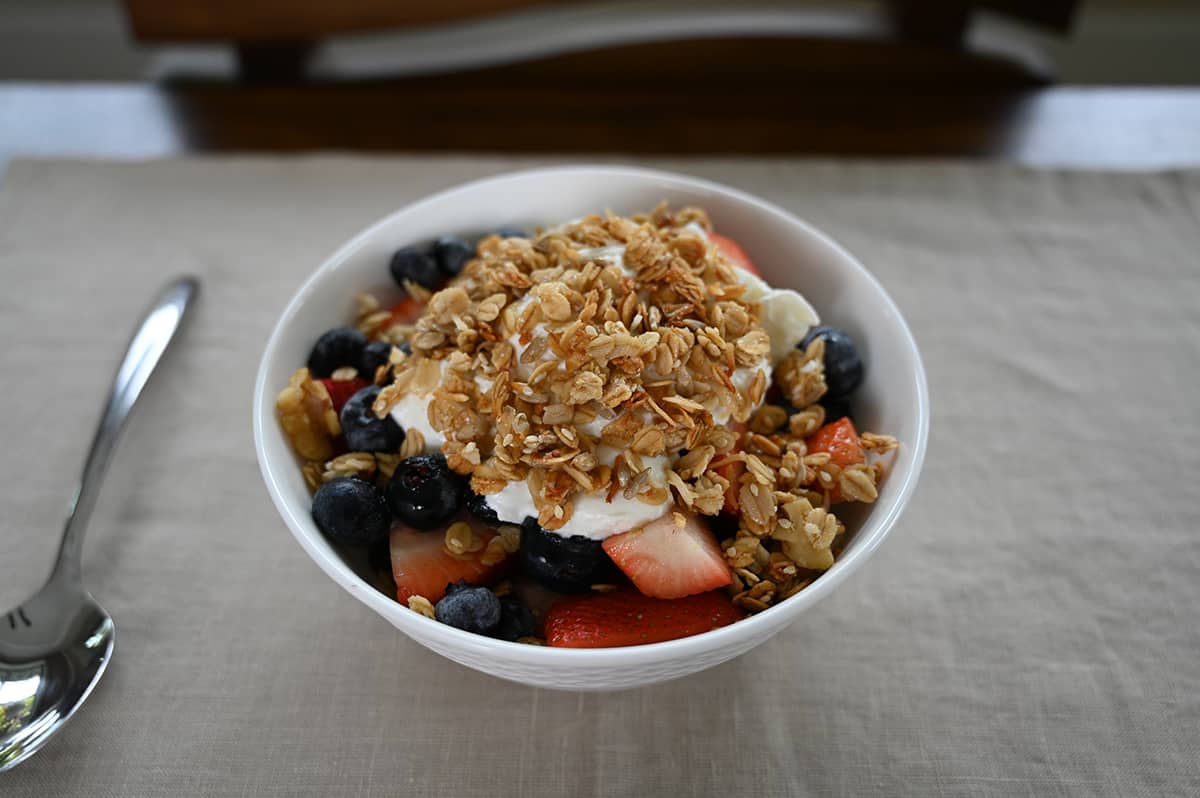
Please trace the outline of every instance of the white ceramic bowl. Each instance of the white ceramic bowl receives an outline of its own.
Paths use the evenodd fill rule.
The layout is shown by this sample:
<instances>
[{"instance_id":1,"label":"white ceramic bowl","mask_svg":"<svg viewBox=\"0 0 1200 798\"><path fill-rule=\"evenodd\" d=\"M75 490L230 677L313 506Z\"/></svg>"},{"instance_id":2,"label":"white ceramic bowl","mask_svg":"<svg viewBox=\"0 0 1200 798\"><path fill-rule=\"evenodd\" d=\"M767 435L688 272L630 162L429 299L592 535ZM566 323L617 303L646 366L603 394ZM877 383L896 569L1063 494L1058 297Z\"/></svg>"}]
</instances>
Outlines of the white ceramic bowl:
<instances>
[{"instance_id":1,"label":"white ceramic bowl","mask_svg":"<svg viewBox=\"0 0 1200 798\"><path fill-rule=\"evenodd\" d=\"M279 319L263 354L254 392L254 435L260 467L270 495L296 539L322 570L350 593L415 641L461 664L503 678L535 686L576 690L607 690L643 685L683 676L734 658L774 635L831 592L871 556L895 524L915 488L926 447L928 416L927 384L916 344L900 313L882 287L858 261L823 234L780 208L729 187L675 174L623 167L594 166L529 170L486 179L445 191L398 211L360 233L325 261L300 289ZM800 594L766 611L712 632L673 641L632 647L600 649L560 649L508 643L470 634L418 615L372 587L361 565L342 557L317 530L310 516L310 499L295 458L275 419L274 399L322 331L353 318L356 291L391 290L386 266L392 251L403 245L426 241L443 232L480 233L509 223L533 228L608 209L624 214L649 209L664 199L674 206L693 204L707 208L716 229L740 242L770 283L802 290L824 320L847 329L859 343L867 365L865 381L856 396L856 417L864 428L893 434L902 442L876 503L846 517L850 540L835 565Z\"/></svg>"}]
</instances>

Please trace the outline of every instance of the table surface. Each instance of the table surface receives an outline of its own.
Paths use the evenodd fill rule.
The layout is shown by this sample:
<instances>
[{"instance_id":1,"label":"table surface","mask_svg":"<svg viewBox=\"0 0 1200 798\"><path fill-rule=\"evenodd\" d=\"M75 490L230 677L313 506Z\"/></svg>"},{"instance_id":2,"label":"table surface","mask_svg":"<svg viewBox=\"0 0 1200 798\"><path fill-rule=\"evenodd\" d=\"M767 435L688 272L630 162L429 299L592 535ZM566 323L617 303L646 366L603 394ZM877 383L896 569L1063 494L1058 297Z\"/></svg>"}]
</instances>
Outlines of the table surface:
<instances>
[{"instance_id":1,"label":"table surface","mask_svg":"<svg viewBox=\"0 0 1200 798\"><path fill-rule=\"evenodd\" d=\"M867 263L910 324L927 368L931 405L929 451L916 495L884 545L857 573L774 638L734 661L678 681L620 693L580 695L515 686L449 663L404 637L324 576L290 537L263 488L253 453L249 406L258 356L277 315L309 272L348 237L393 209L456 183L547 162L542 158L185 157L146 163L15 161L0 184L0 271L9 287L0 317L0 373L21 376L1 417L0 609L34 591L52 555L61 512L131 321L167 274L194 272L204 283L195 314L133 417L88 529L86 584L116 620L116 655L92 698L46 749L0 781L3 798L213 796L494 798L498 796L921 796L1144 798L1200 794L1200 503L1200 437L1195 397L1200 387L1200 171L1142 173L1039 170L980 163L661 158L629 160L730 184L806 218ZM742 241L767 272L812 292L791 253L762 250ZM818 306L827 321L857 329L833 303Z\"/></svg>"},{"instance_id":2,"label":"table surface","mask_svg":"<svg viewBox=\"0 0 1200 798\"><path fill-rule=\"evenodd\" d=\"M630 90L626 87L580 93L565 88L539 87L506 90L424 82L418 84L274 86L0 83L0 165L17 156L71 156L140 159L200 152L448 151L693 154L697 153L980 158L1043 166L1086 168L1150 169L1200 164L1200 88L1054 88L1018 91L803 91L793 103L752 91L721 97Z\"/></svg>"}]
</instances>

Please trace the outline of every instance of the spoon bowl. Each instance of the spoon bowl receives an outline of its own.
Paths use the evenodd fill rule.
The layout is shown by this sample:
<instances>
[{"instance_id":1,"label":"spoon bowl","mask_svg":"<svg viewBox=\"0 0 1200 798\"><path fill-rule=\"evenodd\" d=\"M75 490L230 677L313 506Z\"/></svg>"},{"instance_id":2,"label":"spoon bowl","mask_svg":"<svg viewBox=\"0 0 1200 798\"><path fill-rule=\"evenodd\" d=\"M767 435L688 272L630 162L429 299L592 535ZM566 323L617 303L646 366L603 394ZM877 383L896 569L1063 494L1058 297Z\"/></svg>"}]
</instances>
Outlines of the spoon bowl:
<instances>
[{"instance_id":1,"label":"spoon bowl","mask_svg":"<svg viewBox=\"0 0 1200 798\"><path fill-rule=\"evenodd\" d=\"M111 660L115 629L111 617L82 586L81 555L83 533L97 497L99 487L125 423L148 380L179 329L199 286L193 278L181 278L167 285L136 329L119 367L68 514L55 565L48 580L39 592L0 618L0 773L34 755L66 722L88 697Z\"/></svg>"},{"instance_id":2,"label":"spoon bowl","mask_svg":"<svg viewBox=\"0 0 1200 798\"><path fill-rule=\"evenodd\" d=\"M59 578L51 578L37 594L0 618L0 771L14 766L37 751L71 716L95 687L111 658L115 631L112 619L85 589Z\"/></svg>"}]
</instances>

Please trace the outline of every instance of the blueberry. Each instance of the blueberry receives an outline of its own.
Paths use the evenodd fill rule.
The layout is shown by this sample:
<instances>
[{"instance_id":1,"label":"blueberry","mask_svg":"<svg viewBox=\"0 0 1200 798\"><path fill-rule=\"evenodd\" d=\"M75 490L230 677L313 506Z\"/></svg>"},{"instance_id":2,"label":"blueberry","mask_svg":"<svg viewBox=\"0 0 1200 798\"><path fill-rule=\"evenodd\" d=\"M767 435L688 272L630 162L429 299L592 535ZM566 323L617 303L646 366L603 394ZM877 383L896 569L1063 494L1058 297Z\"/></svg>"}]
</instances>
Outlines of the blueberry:
<instances>
[{"instance_id":1,"label":"blueberry","mask_svg":"<svg viewBox=\"0 0 1200 798\"><path fill-rule=\"evenodd\" d=\"M816 337L825 339L824 371L829 397L845 397L854 391L863 379L863 362L853 341L847 333L839 328L824 325L813 328L799 344L799 349L805 349Z\"/></svg>"},{"instance_id":2,"label":"blueberry","mask_svg":"<svg viewBox=\"0 0 1200 798\"><path fill-rule=\"evenodd\" d=\"M401 428L389 414L381 418L377 417L372 407L381 390L380 386L370 385L359 390L347 400L340 414L340 423L347 446L351 451L370 452L395 452L403 442L405 436Z\"/></svg>"},{"instance_id":3,"label":"blueberry","mask_svg":"<svg viewBox=\"0 0 1200 798\"><path fill-rule=\"evenodd\" d=\"M522 525L520 552L521 563L526 573L548 588L566 593L587 591L591 585L604 582L611 578L612 566L599 541L580 536L565 537L543 529L531 518Z\"/></svg>"},{"instance_id":4,"label":"blueberry","mask_svg":"<svg viewBox=\"0 0 1200 798\"><path fill-rule=\"evenodd\" d=\"M529 237L525 230L512 226L502 226L494 231L494 235L498 235L502 238L527 238Z\"/></svg>"},{"instance_id":5,"label":"blueberry","mask_svg":"<svg viewBox=\"0 0 1200 798\"><path fill-rule=\"evenodd\" d=\"M407 355L411 356L412 352L412 347L409 341L405 340L400 344L398 348Z\"/></svg>"},{"instance_id":6,"label":"blueberry","mask_svg":"<svg viewBox=\"0 0 1200 798\"><path fill-rule=\"evenodd\" d=\"M418 529L429 530L434 529L445 523L457 512L462 501L465 487L463 479L448 467L445 457L441 454L425 454L407 458L398 465L387 488L387 500L394 514L403 522Z\"/></svg>"},{"instance_id":7,"label":"blueberry","mask_svg":"<svg viewBox=\"0 0 1200 798\"><path fill-rule=\"evenodd\" d=\"M392 257L390 264L390 272L397 284L403 286L406 279L430 290L436 290L444 280L434 256L413 247L406 247L397 251Z\"/></svg>"},{"instance_id":8,"label":"blueberry","mask_svg":"<svg viewBox=\"0 0 1200 798\"><path fill-rule=\"evenodd\" d=\"M327 378L336 370L345 367L358 369L363 351L368 343L366 336L358 330L348 327L339 327L327 331L318 338L309 356L307 365L314 378Z\"/></svg>"},{"instance_id":9,"label":"blueberry","mask_svg":"<svg viewBox=\"0 0 1200 798\"><path fill-rule=\"evenodd\" d=\"M492 591L484 587L474 587L461 580L457 583L449 586L446 594L435 606L435 617L440 622L466 631L484 634L491 632L497 627L501 620L502 609L500 600Z\"/></svg>"},{"instance_id":10,"label":"blueberry","mask_svg":"<svg viewBox=\"0 0 1200 798\"><path fill-rule=\"evenodd\" d=\"M376 371L381 366L388 365L392 346L386 341L376 341L367 344L361 353L358 368L360 377L369 381L374 380Z\"/></svg>"},{"instance_id":11,"label":"blueberry","mask_svg":"<svg viewBox=\"0 0 1200 798\"><path fill-rule=\"evenodd\" d=\"M475 257L476 251L475 246L456 236L447 235L437 239L431 249L431 253L444 275L452 277L458 275L468 261Z\"/></svg>"},{"instance_id":12,"label":"blueberry","mask_svg":"<svg viewBox=\"0 0 1200 798\"><path fill-rule=\"evenodd\" d=\"M843 397L835 397L827 395L819 400L820 405L825 409L825 424L831 423L845 417L852 417L849 402Z\"/></svg>"},{"instance_id":13,"label":"blueberry","mask_svg":"<svg viewBox=\"0 0 1200 798\"><path fill-rule=\"evenodd\" d=\"M513 596L500 597L501 614L499 622L492 634L497 638L513 642L522 637L529 637L537 635L537 623L532 611Z\"/></svg>"},{"instance_id":14,"label":"blueberry","mask_svg":"<svg viewBox=\"0 0 1200 798\"><path fill-rule=\"evenodd\" d=\"M484 522L493 525L498 525L501 523L496 511L489 506L485 496L477 494L472 490L468 489L466 492L466 504L468 511L472 513L475 517Z\"/></svg>"},{"instance_id":15,"label":"blueberry","mask_svg":"<svg viewBox=\"0 0 1200 798\"><path fill-rule=\"evenodd\" d=\"M390 517L386 500L380 491L371 484L359 479L347 477L339 477L321 486L313 497L312 506L312 515L319 529L330 538L341 543L360 545L368 544L386 539L390 526Z\"/></svg>"}]
</instances>

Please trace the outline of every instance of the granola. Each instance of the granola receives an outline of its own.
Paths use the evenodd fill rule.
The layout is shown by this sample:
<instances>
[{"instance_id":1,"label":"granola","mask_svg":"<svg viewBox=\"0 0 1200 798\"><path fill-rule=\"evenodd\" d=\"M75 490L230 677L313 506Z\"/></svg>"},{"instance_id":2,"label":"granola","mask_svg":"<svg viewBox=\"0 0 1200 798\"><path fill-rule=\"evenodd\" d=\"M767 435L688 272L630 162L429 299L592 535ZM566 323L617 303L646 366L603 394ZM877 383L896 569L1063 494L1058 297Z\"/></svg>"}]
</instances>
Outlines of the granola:
<instances>
[{"instance_id":1,"label":"granola","mask_svg":"<svg viewBox=\"0 0 1200 798\"><path fill-rule=\"evenodd\" d=\"M716 427L747 420L760 404L768 386L770 338L759 322L760 306L746 300L734 266L703 235L709 223L703 213L690 208L673 215L665 206L644 217L592 216L556 228L535 239L486 238L459 278L430 297L427 311L414 325L411 356L398 366L374 407L379 416L389 413L408 396L431 396L426 417L454 471L471 477L471 487L482 496L500 493L512 482L522 485L546 530L569 528L577 497L613 494L658 508L670 498L667 453L706 446ZM694 503L693 493L711 494L712 475L703 484L682 488ZM688 474L693 481L706 477L693 467Z\"/></svg>"}]
</instances>

